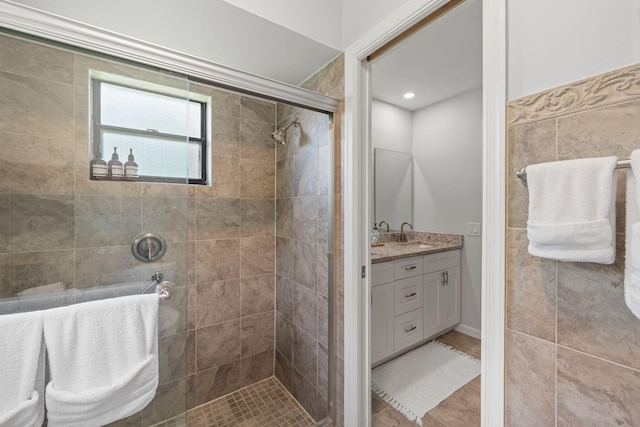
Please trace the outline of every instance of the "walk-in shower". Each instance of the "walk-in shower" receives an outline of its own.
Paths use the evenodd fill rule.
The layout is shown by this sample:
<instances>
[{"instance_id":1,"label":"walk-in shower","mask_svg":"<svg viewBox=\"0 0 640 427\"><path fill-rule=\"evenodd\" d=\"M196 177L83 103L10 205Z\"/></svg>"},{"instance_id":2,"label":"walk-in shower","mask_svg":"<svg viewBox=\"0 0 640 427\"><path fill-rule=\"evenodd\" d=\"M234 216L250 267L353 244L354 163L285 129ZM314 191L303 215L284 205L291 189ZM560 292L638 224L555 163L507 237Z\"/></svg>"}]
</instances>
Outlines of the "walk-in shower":
<instances>
[{"instance_id":1,"label":"walk-in shower","mask_svg":"<svg viewBox=\"0 0 640 427\"><path fill-rule=\"evenodd\" d=\"M152 274L160 272L177 287L172 299L160 301L158 331L159 386L150 405L116 424L139 427L207 418L207 425L218 425L212 417L234 417L234 422L250 421L262 425L288 425L290 413L280 402L292 401L310 420L328 425L336 415L336 359L333 268L334 168L332 109L314 106L304 109L300 100L288 104L203 80L155 69L112 57L0 30L0 57L9 58L0 65L0 109L12 114L0 127L0 168L0 222L0 258L0 303L37 294L52 302L57 294L68 295L77 303L86 289L113 290L112 285L127 284L142 292ZM176 147L177 157L153 146L147 151L181 172L182 181L155 176L139 179L96 179L90 172L94 156L112 155L112 149L92 150L92 138L100 138L91 119L94 77L128 87L135 83L156 96L161 85L181 110L202 118L194 128L154 132L155 126L102 124L102 135L121 137L125 144L154 143L154 138ZM132 254L132 238L161 234L166 241L166 252L158 261L151 244L140 248L140 258ZM199 165L207 170L206 183L189 184L190 158L202 159L201 152L207 156ZM253 407L246 407L245 392L278 411L264 414L268 422L260 424ZM143 171L145 151L134 148L135 160ZM268 133L278 144L264 144ZM27 311L20 304L11 313Z\"/></svg>"},{"instance_id":2,"label":"walk-in shower","mask_svg":"<svg viewBox=\"0 0 640 427\"><path fill-rule=\"evenodd\" d=\"M271 137L277 142L281 144L285 144L287 142L286 137L286 131L292 126L299 127L300 125L300 119L298 118L294 118L296 119L276 131L271 134Z\"/></svg>"}]
</instances>

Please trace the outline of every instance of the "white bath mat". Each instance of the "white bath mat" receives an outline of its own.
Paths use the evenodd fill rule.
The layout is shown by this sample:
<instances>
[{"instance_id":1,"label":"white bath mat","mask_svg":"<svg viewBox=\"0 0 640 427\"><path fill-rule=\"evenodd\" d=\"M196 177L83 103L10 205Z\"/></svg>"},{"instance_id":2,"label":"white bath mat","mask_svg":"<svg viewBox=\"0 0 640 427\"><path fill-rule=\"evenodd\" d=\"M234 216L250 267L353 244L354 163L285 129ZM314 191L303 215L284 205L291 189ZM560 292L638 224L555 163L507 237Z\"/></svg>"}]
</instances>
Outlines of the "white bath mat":
<instances>
[{"instance_id":1,"label":"white bath mat","mask_svg":"<svg viewBox=\"0 0 640 427\"><path fill-rule=\"evenodd\" d=\"M457 390L472 380L480 374L480 361L468 355L439 342L433 341L374 369L372 373L372 389L381 398L403 414L409 419L417 422L422 425L421 420L424 415Z\"/></svg>"}]
</instances>

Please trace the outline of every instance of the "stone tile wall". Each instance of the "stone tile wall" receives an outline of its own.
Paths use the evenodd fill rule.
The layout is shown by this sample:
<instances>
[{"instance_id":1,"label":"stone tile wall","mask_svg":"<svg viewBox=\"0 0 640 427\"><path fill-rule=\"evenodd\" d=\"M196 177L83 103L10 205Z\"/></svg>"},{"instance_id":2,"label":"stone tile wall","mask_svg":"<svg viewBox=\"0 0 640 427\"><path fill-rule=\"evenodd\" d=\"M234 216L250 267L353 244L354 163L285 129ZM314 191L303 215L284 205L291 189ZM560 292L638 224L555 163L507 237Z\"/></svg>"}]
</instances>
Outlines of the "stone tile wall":
<instances>
[{"instance_id":1,"label":"stone tile wall","mask_svg":"<svg viewBox=\"0 0 640 427\"><path fill-rule=\"evenodd\" d=\"M211 96L213 105L212 148L213 186L197 186L191 201L194 225L191 239L195 246L195 279L188 288L187 362L188 408L202 404L273 375L274 371L275 219L275 146L270 137L275 125L275 103L224 91L201 84L191 84L191 91Z\"/></svg>"},{"instance_id":2,"label":"stone tile wall","mask_svg":"<svg viewBox=\"0 0 640 427\"><path fill-rule=\"evenodd\" d=\"M343 328L342 275L342 188L340 176L341 154L341 111L334 115L332 125L327 115L285 105L278 104L278 127L285 125L297 117L301 120L300 128L291 127L287 133L288 143L277 147L276 222L276 375L316 420L326 417L329 392L329 359L335 356L329 354L329 304L334 304L337 356L336 386L339 391L336 404L337 412L342 413L342 332ZM341 55L307 80L302 87L343 100L343 59ZM334 180L334 203L333 246L329 248L329 181ZM329 284L327 255L330 251L334 256L334 301L329 300ZM333 174L330 169L330 155L333 151Z\"/></svg>"},{"instance_id":3,"label":"stone tile wall","mask_svg":"<svg viewBox=\"0 0 640 427\"><path fill-rule=\"evenodd\" d=\"M640 365L638 357L640 346L640 322L625 305L623 280L624 268L625 225L624 221L626 185L624 172L618 171L616 255L615 264L565 263L530 256L527 251L526 223L528 212L528 192L514 175L507 176L508 193L506 339L506 424L512 426L537 425L543 426L606 425L636 425L640 417L637 399L640 394ZM508 106L507 171L512 172L523 166L548 161L615 155L622 159L628 158L632 150L640 147L640 66L636 65L513 101Z\"/></svg>"},{"instance_id":4,"label":"stone tile wall","mask_svg":"<svg viewBox=\"0 0 640 427\"><path fill-rule=\"evenodd\" d=\"M275 125L275 104L198 84L191 84L191 90L212 96L212 146L213 186L197 186L89 181L88 110L88 72L90 68L187 89L190 85L186 80L144 69L0 34L0 298L9 298L27 289L53 282L56 289L77 289L127 282L149 283L152 272L160 271L179 288L174 300L161 303L159 332L160 384L155 400L143 411L117 424L136 426L149 425L174 416L196 405L274 374L275 173L275 147L269 136ZM135 261L129 249L133 238L143 232L156 232L167 238L168 251L160 261L150 264Z\"/></svg>"}]
</instances>

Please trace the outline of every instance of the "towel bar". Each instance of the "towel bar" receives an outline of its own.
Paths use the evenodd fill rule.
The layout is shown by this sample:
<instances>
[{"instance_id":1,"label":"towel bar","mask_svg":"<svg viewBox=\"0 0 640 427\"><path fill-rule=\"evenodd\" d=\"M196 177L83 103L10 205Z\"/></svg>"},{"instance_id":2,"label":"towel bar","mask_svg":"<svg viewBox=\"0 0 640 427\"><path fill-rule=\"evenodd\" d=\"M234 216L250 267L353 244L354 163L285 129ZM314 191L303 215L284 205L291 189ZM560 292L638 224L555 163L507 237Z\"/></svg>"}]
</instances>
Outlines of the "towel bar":
<instances>
[{"instance_id":1,"label":"towel bar","mask_svg":"<svg viewBox=\"0 0 640 427\"><path fill-rule=\"evenodd\" d=\"M153 292L157 293L160 299L171 300L176 290L176 286L171 282L167 281L162 281L163 277L162 273L157 272L152 275L153 282L148 285L141 293L142 294Z\"/></svg>"},{"instance_id":2,"label":"towel bar","mask_svg":"<svg viewBox=\"0 0 640 427\"><path fill-rule=\"evenodd\" d=\"M522 167L515 172L516 177L517 177L526 188L527 184L528 186L527 179L526 167ZM631 163L630 159L626 159L622 160L619 160L616 165L615 169L626 169L631 167Z\"/></svg>"}]
</instances>

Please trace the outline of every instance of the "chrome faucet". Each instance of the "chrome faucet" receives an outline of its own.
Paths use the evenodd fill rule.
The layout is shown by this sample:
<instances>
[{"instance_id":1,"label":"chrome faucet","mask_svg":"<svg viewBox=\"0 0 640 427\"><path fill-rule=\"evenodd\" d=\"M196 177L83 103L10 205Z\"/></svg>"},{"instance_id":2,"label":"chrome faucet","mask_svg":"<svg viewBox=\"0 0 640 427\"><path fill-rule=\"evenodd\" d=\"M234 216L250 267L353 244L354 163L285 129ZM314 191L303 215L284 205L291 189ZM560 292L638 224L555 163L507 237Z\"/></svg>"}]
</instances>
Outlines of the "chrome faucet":
<instances>
[{"instance_id":1,"label":"chrome faucet","mask_svg":"<svg viewBox=\"0 0 640 427\"><path fill-rule=\"evenodd\" d=\"M411 224L411 223L404 221L401 225L401 232L398 236L397 242L405 242L407 241L407 237L405 233L404 232L404 226L407 225L409 226L412 231L413 231L413 227Z\"/></svg>"},{"instance_id":2,"label":"chrome faucet","mask_svg":"<svg viewBox=\"0 0 640 427\"><path fill-rule=\"evenodd\" d=\"M381 227L383 223L386 225L386 231L388 234L389 230L390 232L389 225L386 221L383 220L379 222L378 227Z\"/></svg>"}]
</instances>

